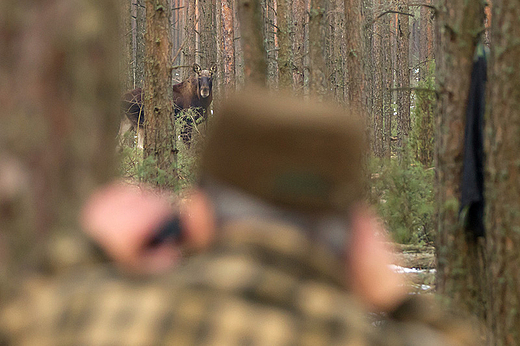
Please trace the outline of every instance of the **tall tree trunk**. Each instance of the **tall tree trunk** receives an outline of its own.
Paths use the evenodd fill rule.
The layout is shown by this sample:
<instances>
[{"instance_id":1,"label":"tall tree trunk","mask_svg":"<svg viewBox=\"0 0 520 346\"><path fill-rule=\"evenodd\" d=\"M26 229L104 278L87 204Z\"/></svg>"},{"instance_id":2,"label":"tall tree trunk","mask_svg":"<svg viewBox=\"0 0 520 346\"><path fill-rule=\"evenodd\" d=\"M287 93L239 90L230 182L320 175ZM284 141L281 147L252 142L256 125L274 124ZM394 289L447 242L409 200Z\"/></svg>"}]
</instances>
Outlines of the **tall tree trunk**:
<instances>
[{"instance_id":1,"label":"tall tree trunk","mask_svg":"<svg viewBox=\"0 0 520 346\"><path fill-rule=\"evenodd\" d=\"M279 47L278 54L279 83L279 87L283 89L292 89L293 80L292 67L293 63L292 61L291 50L292 46L290 40L290 32L292 31L291 18L291 14L292 0L278 0L277 7L277 23L278 43Z\"/></svg>"},{"instance_id":2,"label":"tall tree trunk","mask_svg":"<svg viewBox=\"0 0 520 346\"><path fill-rule=\"evenodd\" d=\"M392 99L393 73L392 49L391 44L392 21L390 16L386 15L382 22L383 29L382 32L382 43L381 47L382 51L382 61L383 67L382 76L383 100L384 138L384 157L389 159L391 155L392 119L393 121L394 111L392 105Z\"/></svg>"},{"instance_id":3,"label":"tall tree trunk","mask_svg":"<svg viewBox=\"0 0 520 346\"><path fill-rule=\"evenodd\" d=\"M349 108L362 114L364 110L363 97L364 84L363 67L363 62L362 33L361 0L345 0L345 19L347 38L346 52L347 54L348 87L347 94Z\"/></svg>"},{"instance_id":4,"label":"tall tree trunk","mask_svg":"<svg viewBox=\"0 0 520 346\"><path fill-rule=\"evenodd\" d=\"M520 71L518 60L520 49L518 42L520 35L520 8L517 1L503 0L494 0L491 38L493 45L490 74L491 89L489 110L486 124L487 178L486 189L488 246L489 280L487 284L490 289L488 317L488 327L491 334L487 345L520 345L520 279L518 270L520 266L520 255L518 251L520 244L520 219L518 215L520 208L520 184L518 147L520 147L520 89L519 85Z\"/></svg>"},{"instance_id":5,"label":"tall tree trunk","mask_svg":"<svg viewBox=\"0 0 520 346\"><path fill-rule=\"evenodd\" d=\"M265 37L265 41L267 72L267 86L270 88L274 88L277 84L278 69L277 56L278 58L277 45L278 39L275 31L277 26L276 10L277 0L264 0L261 2L264 21L263 33Z\"/></svg>"},{"instance_id":6,"label":"tall tree trunk","mask_svg":"<svg viewBox=\"0 0 520 346\"><path fill-rule=\"evenodd\" d=\"M136 15L136 47L135 70L135 87L144 87L145 79L145 43L146 21L146 11L144 3L142 3L146 0L134 0L134 3Z\"/></svg>"},{"instance_id":7,"label":"tall tree trunk","mask_svg":"<svg viewBox=\"0 0 520 346\"><path fill-rule=\"evenodd\" d=\"M134 82L133 63L133 51L132 28L132 6L131 0L119 0L120 12L120 50L121 54L120 63L120 83L123 90L128 90L133 89Z\"/></svg>"},{"instance_id":8,"label":"tall tree trunk","mask_svg":"<svg viewBox=\"0 0 520 346\"><path fill-rule=\"evenodd\" d=\"M231 91L235 89L235 63L234 34L234 13L233 15L234 7L234 0L222 0L220 3L219 15L221 31L219 32L220 56L222 59L222 76L219 90L225 93L227 90ZM218 0L216 4L219 4Z\"/></svg>"},{"instance_id":9,"label":"tall tree trunk","mask_svg":"<svg viewBox=\"0 0 520 346\"><path fill-rule=\"evenodd\" d=\"M323 44L325 37L326 25L325 12L325 8L323 0L311 0L309 15L309 44L310 66L310 82L309 80L310 93L316 95L320 98L323 98L327 92L328 88L328 84L326 76L326 66L323 48Z\"/></svg>"},{"instance_id":10,"label":"tall tree trunk","mask_svg":"<svg viewBox=\"0 0 520 346\"><path fill-rule=\"evenodd\" d=\"M400 149L399 154L401 158L405 153L411 125L410 122L410 79L409 56L409 39L410 35L409 24L409 16L404 14L399 14L397 20L397 33L398 51L397 55L398 61L398 76L397 80L398 84L397 101L398 130L397 134L398 140L397 145ZM408 13L408 6L403 4L398 6L398 11L402 13Z\"/></svg>"},{"instance_id":11,"label":"tall tree trunk","mask_svg":"<svg viewBox=\"0 0 520 346\"><path fill-rule=\"evenodd\" d=\"M176 174L175 169L177 157L176 143L174 134L175 132L172 101L171 54L170 5L168 0L146 0L147 23L146 40L146 86L144 94L144 111L146 115L144 153L145 158L152 157L158 169L147 179L160 187L174 187L176 182Z\"/></svg>"},{"instance_id":12,"label":"tall tree trunk","mask_svg":"<svg viewBox=\"0 0 520 346\"><path fill-rule=\"evenodd\" d=\"M246 84L251 83L264 86L266 85L266 76L267 68L263 36L262 15L260 0L238 0L238 13L240 24L242 47L244 55L244 71Z\"/></svg>"},{"instance_id":13,"label":"tall tree trunk","mask_svg":"<svg viewBox=\"0 0 520 346\"><path fill-rule=\"evenodd\" d=\"M384 65L383 58L384 54L383 47L383 39L382 34L383 30L386 30L381 22L375 22L373 31L374 35L373 42L372 58L374 63L372 71L370 71L372 77L371 79L373 92L372 103L373 108L372 109L373 121L371 125L373 130L372 143L372 151L377 157L381 157L383 154L383 123L384 109L383 96L385 91L383 79L384 71Z\"/></svg>"},{"instance_id":14,"label":"tall tree trunk","mask_svg":"<svg viewBox=\"0 0 520 346\"><path fill-rule=\"evenodd\" d=\"M184 40L185 40L184 45L182 51L183 55L182 64L183 66L187 66L182 71L182 80L189 78L193 71L191 67L196 61L195 53L196 51L196 32L195 28L196 24L196 19L195 8L196 10L195 0L186 0L185 3L186 8Z\"/></svg>"},{"instance_id":15,"label":"tall tree trunk","mask_svg":"<svg viewBox=\"0 0 520 346\"><path fill-rule=\"evenodd\" d=\"M484 6L482 1L450 0L441 0L438 7L437 32L440 51L436 55L438 88L440 92L435 144L436 148L437 185L436 200L438 229L437 252L438 263L437 280L438 291L453 299L454 303L482 318L485 314L485 294L486 288L482 281L484 274L480 255L483 249L479 244L468 239L458 220L460 188L459 186L462 174L463 151L465 116L475 47L483 27Z\"/></svg>"},{"instance_id":16,"label":"tall tree trunk","mask_svg":"<svg viewBox=\"0 0 520 346\"><path fill-rule=\"evenodd\" d=\"M6 0L0 2L0 97L2 104L0 111L0 256L0 301L9 287L16 288L17 280L28 270L39 269L58 270L88 259L89 253L87 242L83 242L78 223L79 209L84 200L98 185L111 179L115 172L115 140L119 118L118 101L120 97L118 67L118 2L113 0L76 1L60 0L50 2Z\"/></svg>"},{"instance_id":17,"label":"tall tree trunk","mask_svg":"<svg viewBox=\"0 0 520 346\"><path fill-rule=\"evenodd\" d=\"M330 57L331 61L330 72L330 83L334 93L335 100L340 103L345 103L345 70L346 68L344 60L345 52L345 21L344 0L333 0L330 6L332 7L330 13L331 20L330 31L331 31L330 36L331 41L330 48Z\"/></svg>"},{"instance_id":18,"label":"tall tree trunk","mask_svg":"<svg viewBox=\"0 0 520 346\"><path fill-rule=\"evenodd\" d=\"M294 18L293 26L292 45L294 69L293 70L293 80L294 90L296 94L303 94L305 69L304 65L305 49L305 35L307 19L305 0L293 0L293 20Z\"/></svg>"}]
</instances>

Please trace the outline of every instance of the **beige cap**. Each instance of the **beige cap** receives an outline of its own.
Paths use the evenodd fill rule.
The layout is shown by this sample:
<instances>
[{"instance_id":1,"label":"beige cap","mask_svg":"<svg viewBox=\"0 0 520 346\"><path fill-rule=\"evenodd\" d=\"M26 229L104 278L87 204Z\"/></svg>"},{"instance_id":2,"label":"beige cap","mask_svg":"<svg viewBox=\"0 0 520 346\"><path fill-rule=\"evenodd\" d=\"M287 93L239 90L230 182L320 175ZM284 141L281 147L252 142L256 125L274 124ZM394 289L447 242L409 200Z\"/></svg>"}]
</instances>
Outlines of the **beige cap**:
<instances>
[{"instance_id":1,"label":"beige cap","mask_svg":"<svg viewBox=\"0 0 520 346\"><path fill-rule=\"evenodd\" d=\"M251 89L236 94L226 100L216 115L206 142L201 164L203 176L208 176L257 196L278 205L300 210L321 212L330 211L342 211L349 207L352 201L360 199L363 191L362 176L362 159L364 152L364 133L359 117L348 113L344 109L324 103L313 102L278 93L271 92L261 89Z\"/></svg>"}]
</instances>

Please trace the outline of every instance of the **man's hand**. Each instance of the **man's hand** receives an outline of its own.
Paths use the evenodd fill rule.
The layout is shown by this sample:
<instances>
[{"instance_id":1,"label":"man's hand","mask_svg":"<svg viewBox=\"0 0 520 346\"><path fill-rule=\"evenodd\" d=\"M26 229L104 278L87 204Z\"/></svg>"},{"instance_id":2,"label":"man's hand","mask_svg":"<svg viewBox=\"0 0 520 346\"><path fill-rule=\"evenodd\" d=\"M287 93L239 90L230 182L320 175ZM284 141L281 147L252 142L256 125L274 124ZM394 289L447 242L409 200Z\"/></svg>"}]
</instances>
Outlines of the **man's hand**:
<instances>
[{"instance_id":1,"label":"man's hand","mask_svg":"<svg viewBox=\"0 0 520 346\"><path fill-rule=\"evenodd\" d=\"M374 214L366 206L357 206L351 214L352 237L347 249L347 263L350 276L351 288L353 292L372 308L379 311L389 311L395 308L408 295L403 276L390 269L389 264L395 264L395 258L389 246L389 242L382 226L377 220Z\"/></svg>"},{"instance_id":2,"label":"man's hand","mask_svg":"<svg viewBox=\"0 0 520 346\"><path fill-rule=\"evenodd\" d=\"M168 198L151 190L120 183L113 183L93 194L84 207L81 217L82 227L104 251L119 265L129 271L141 273L159 273L172 267L177 263L181 255L177 244L173 241L153 242L158 232L167 220L171 219L175 213L180 213L173 208Z\"/></svg>"}]
</instances>

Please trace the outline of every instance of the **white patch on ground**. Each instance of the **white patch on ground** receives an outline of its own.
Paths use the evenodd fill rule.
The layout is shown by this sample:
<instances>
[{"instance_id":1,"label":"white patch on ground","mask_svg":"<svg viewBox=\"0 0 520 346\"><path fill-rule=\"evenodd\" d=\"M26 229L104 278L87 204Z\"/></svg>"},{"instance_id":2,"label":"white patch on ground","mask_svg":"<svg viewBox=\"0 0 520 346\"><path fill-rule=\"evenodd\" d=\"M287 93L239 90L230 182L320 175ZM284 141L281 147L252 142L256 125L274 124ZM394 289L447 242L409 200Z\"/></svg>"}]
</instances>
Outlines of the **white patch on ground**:
<instances>
[{"instance_id":1,"label":"white patch on ground","mask_svg":"<svg viewBox=\"0 0 520 346\"><path fill-rule=\"evenodd\" d=\"M391 269L398 273L434 273L437 271L434 269L426 269L408 268L399 266L397 265L391 264L389 265L390 269Z\"/></svg>"}]
</instances>

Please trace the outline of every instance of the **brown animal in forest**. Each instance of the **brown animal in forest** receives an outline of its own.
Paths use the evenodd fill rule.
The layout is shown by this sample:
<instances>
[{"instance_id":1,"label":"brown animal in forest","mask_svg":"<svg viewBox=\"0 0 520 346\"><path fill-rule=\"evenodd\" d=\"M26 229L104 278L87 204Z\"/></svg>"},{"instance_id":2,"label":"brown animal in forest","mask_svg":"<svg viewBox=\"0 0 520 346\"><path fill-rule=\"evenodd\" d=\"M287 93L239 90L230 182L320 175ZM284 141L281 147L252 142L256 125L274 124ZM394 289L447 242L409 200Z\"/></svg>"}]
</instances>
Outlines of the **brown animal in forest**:
<instances>
[{"instance_id":1,"label":"brown animal in forest","mask_svg":"<svg viewBox=\"0 0 520 346\"><path fill-rule=\"evenodd\" d=\"M214 66L208 70L202 70L198 64L193 64L193 71L197 75L173 86L173 103L176 120L182 110L190 108L194 109L194 115L184 117L184 124L181 130L181 138L188 147L190 143L193 126L207 119L207 111L212 101L212 77L216 67ZM145 116L142 104L142 88L137 88L124 94L121 105L123 114L120 130L120 135L126 132L131 127L136 128L139 122L139 129L143 127ZM138 137L139 146L142 147L142 137L140 129Z\"/></svg>"}]
</instances>

